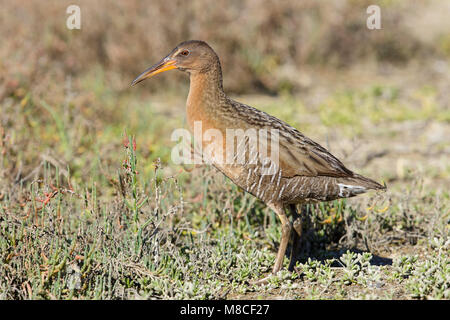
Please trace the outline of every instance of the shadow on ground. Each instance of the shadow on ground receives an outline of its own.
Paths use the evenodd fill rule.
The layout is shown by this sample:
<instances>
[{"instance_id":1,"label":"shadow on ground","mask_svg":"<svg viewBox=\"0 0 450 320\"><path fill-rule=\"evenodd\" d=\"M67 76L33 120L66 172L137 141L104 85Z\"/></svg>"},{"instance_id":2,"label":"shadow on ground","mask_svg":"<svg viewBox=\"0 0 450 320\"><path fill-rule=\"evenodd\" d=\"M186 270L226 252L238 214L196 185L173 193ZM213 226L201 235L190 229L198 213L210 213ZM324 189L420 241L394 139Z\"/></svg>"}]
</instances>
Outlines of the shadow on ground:
<instances>
[{"instance_id":1,"label":"shadow on ground","mask_svg":"<svg viewBox=\"0 0 450 320\"><path fill-rule=\"evenodd\" d=\"M315 254L314 253L307 255L303 253L297 254L296 258L296 262L306 263L308 259L315 260L322 262L329 259L335 259L331 265L333 267L340 267L344 266L340 262L340 257L348 251L352 252L357 254L367 252L356 248L344 247L338 250L328 250L324 252L319 252ZM393 264L393 260L387 257L383 257L372 253L372 258L370 261L370 265L375 266L384 266L389 265L389 266ZM287 253L288 259L290 256L290 249Z\"/></svg>"}]
</instances>

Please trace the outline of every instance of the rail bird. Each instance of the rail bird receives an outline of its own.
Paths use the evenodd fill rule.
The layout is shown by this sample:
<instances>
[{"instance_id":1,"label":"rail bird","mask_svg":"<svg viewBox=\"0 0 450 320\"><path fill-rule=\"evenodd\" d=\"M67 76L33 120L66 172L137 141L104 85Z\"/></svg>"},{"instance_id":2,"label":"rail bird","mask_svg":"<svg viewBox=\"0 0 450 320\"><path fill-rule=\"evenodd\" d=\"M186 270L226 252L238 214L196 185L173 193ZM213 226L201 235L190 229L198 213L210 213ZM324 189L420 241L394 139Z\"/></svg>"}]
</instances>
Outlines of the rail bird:
<instances>
[{"instance_id":1,"label":"rail bird","mask_svg":"<svg viewBox=\"0 0 450 320\"><path fill-rule=\"evenodd\" d=\"M200 146L209 151L202 156L241 188L260 199L277 214L281 222L282 232L278 251L272 272L277 273L282 267L287 246L293 229L293 248L297 245L301 230L301 218L296 209L296 205L332 200L351 197L364 193L370 189L381 190L387 187L370 179L355 173L345 167L343 163L324 148L285 122L260 110L234 100L227 96L223 89L221 64L218 55L205 41L192 40L181 43L160 61L143 72L131 83L134 85L157 74L173 69L177 69L188 73L190 78L190 87L186 105L187 121L191 130L200 123L202 134L208 135L208 139L201 139ZM295 262L294 254L297 249L291 251L289 270L293 269ZM287 214L288 210L292 215L292 223Z\"/></svg>"}]
</instances>

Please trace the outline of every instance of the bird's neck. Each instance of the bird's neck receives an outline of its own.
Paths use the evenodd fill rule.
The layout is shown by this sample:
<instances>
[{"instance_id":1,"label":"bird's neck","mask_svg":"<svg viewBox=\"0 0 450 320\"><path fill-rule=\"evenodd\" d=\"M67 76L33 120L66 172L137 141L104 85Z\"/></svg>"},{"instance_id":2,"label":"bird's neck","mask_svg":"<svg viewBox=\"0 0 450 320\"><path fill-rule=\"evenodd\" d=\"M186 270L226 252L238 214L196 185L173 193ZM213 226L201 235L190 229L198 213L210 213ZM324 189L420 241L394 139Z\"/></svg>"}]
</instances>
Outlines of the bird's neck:
<instances>
[{"instance_id":1,"label":"bird's neck","mask_svg":"<svg viewBox=\"0 0 450 320\"><path fill-rule=\"evenodd\" d=\"M207 122L215 118L215 114L222 103L226 96L223 90L222 81L222 75L220 67L220 63L206 72L190 73L190 88L186 106L188 124L192 129L195 121Z\"/></svg>"}]
</instances>

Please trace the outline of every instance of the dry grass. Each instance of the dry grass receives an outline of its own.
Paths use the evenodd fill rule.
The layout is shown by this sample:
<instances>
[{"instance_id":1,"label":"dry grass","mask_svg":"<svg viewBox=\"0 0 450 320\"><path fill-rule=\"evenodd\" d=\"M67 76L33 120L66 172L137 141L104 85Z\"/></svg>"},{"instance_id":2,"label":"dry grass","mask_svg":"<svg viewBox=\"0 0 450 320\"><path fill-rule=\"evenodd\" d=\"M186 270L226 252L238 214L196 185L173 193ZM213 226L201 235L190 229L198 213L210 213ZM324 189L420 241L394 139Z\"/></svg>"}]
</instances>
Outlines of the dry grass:
<instances>
[{"instance_id":1,"label":"dry grass","mask_svg":"<svg viewBox=\"0 0 450 320\"><path fill-rule=\"evenodd\" d=\"M299 73L307 66L324 66L346 68L362 61L374 61L404 64L413 59L448 58L450 53L448 31L450 27L444 15L448 10L447 1L378 1L382 9L383 29L371 33L366 27L366 8L374 1L270 1L263 4L256 1L195 1L191 2L177 1L168 6L165 1L144 1L133 0L114 4L107 1L78 1L82 11L82 29L78 31L68 30L65 26L65 9L72 2L64 1L47 1L44 5L36 1L3 1L0 34L6 40L0 51L4 79L22 84L33 83L34 91L38 80L44 92L48 83L41 77L48 76L52 80L64 81L67 75L78 76L92 71L98 65L112 75L111 84L116 90L124 90L137 73L156 61L176 44L187 39L202 39L212 44L222 58L227 74L225 86L231 91L239 93L255 90L274 93L280 90L294 90L308 85ZM155 90L169 84L174 86L173 77L165 77L151 87ZM426 15L427 21L424 27L418 16Z\"/></svg>"}]
</instances>

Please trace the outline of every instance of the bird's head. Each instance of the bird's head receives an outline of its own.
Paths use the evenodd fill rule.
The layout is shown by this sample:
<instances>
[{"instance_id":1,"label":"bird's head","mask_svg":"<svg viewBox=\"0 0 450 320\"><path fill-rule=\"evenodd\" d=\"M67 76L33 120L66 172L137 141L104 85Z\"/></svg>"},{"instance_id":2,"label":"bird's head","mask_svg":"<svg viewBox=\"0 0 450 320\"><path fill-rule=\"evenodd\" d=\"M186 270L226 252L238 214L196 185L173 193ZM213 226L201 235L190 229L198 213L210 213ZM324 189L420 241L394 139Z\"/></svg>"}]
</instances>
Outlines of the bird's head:
<instances>
[{"instance_id":1,"label":"bird's head","mask_svg":"<svg viewBox=\"0 0 450 320\"><path fill-rule=\"evenodd\" d=\"M211 47L206 42L195 40L187 41L181 43L175 48L165 57L138 76L132 83L132 85L136 84L159 73L174 69L178 69L190 73L199 73L206 72L218 64L219 61L217 55Z\"/></svg>"}]
</instances>

